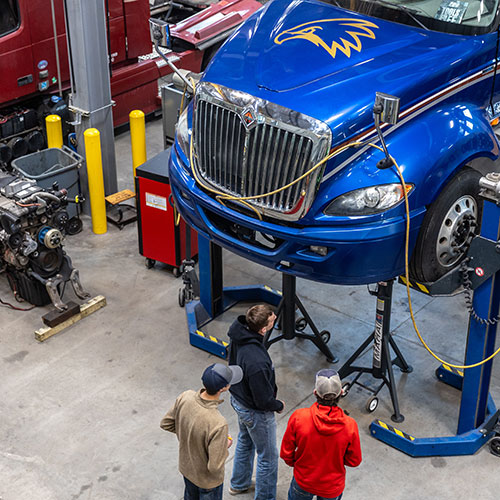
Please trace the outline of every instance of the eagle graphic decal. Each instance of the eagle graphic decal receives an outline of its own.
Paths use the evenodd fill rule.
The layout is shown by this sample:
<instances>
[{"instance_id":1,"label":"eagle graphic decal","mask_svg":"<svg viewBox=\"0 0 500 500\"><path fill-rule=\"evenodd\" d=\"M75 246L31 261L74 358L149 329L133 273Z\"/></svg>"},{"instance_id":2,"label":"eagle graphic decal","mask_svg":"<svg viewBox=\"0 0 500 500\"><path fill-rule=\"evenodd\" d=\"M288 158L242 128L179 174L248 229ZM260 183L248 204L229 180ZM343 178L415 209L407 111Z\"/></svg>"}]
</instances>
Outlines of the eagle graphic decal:
<instances>
[{"instance_id":1,"label":"eagle graphic decal","mask_svg":"<svg viewBox=\"0 0 500 500\"><path fill-rule=\"evenodd\" d=\"M338 50L350 59L351 56L351 49L361 52L362 46L361 37L376 39L373 29L378 29L378 26L371 22L366 20L358 19L339 18L337 19L325 19L307 22L281 32L275 37L274 42L279 45L290 40L297 39L304 39L326 50L331 57L335 58ZM330 30L328 30L329 23L335 23L341 26L345 26L345 38L341 36L338 40L324 41Z\"/></svg>"}]
</instances>

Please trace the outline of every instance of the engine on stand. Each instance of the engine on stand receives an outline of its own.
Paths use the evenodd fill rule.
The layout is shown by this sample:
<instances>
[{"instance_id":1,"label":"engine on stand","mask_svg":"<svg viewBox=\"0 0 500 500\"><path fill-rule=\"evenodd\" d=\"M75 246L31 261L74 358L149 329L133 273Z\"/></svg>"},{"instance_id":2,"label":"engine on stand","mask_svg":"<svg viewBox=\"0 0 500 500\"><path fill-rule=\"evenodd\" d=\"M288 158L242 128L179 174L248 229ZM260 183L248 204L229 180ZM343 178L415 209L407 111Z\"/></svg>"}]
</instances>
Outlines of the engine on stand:
<instances>
[{"instance_id":1,"label":"engine on stand","mask_svg":"<svg viewBox=\"0 0 500 500\"><path fill-rule=\"evenodd\" d=\"M0 172L0 272L5 274L17 299L22 299L36 306L42 306L52 303L61 312L67 308L61 297L66 282L70 281L76 295L83 300L91 296L83 290L80 282L78 270L74 269L70 258L63 249L63 242L65 235L75 233L74 228L66 210L68 202L67 191L56 186L52 189L44 189L38 186L36 181Z\"/></svg>"}]
</instances>

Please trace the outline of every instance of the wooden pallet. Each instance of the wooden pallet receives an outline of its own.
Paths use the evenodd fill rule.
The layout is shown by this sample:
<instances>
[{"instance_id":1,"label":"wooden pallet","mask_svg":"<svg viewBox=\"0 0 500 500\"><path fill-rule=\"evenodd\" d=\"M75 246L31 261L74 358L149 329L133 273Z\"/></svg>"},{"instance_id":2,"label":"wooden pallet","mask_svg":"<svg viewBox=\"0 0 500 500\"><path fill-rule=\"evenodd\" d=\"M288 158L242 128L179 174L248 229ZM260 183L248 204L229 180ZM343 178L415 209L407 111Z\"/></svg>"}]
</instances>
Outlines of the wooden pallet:
<instances>
[{"instance_id":1,"label":"wooden pallet","mask_svg":"<svg viewBox=\"0 0 500 500\"><path fill-rule=\"evenodd\" d=\"M42 342L72 325L89 315L100 309L106 305L106 298L102 294L89 300L80 306L80 311L64 321L53 327L47 326L35 331L35 339Z\"/></svg>"}]
</instances>

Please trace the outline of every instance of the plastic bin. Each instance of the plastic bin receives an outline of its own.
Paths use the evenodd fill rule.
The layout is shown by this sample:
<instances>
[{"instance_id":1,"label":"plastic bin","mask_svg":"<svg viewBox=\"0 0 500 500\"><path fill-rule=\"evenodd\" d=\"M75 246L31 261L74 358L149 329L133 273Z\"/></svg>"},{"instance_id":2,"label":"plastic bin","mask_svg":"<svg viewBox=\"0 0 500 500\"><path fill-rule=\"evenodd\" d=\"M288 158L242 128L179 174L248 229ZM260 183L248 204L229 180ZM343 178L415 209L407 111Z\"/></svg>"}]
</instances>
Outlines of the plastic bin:
<instances>
[{"instance_id":1,"label":"plastic bin","mask_svg":"<svg viewBox=\"0 0 500 500\"><path fill-rule=\"evenodd\" d=\"M22 175L30 179L36 180L37 184L43 188L52 188L53 183L57 182L60 189L66 189L68 192L68 198L74 198L80 194L79 177L79 168L82 166L83 158L64 144L61 148L50 148L21 157L16 159L11 162L12 167ZM72 217L78 214L78 206L71 202L67 207L68 215Z\"/></svg>"}]
</instances>

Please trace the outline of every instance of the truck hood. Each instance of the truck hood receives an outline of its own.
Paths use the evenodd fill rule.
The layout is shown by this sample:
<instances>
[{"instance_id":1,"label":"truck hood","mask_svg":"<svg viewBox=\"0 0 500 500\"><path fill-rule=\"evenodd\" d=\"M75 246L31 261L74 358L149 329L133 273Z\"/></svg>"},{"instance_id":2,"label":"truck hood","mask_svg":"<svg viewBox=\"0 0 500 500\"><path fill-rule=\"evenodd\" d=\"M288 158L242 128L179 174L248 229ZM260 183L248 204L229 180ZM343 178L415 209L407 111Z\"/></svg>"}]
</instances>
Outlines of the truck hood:
<instances>
[{"instance_id":1,"label":"truck hood","mask_svg":"<svg viewBox=\"0 0 500 500\"><path fill-rule=\"evenodd\" d=\"M380 19L364 17L356 13L336 8L330 5L314 1L289 2L280 17L270 20L272 8L262 17L258 30L249 42L249 51L261 47L260 54L255 66L255 82L258 86L274 91L286 91L316 82L321 79L326 79L330 83L334 81L350 82L350 86L356 80L375 77L374 73L384 71L403 58L407 60L411 47L420 45L426 37L420 31L411 29L407 26L384 22Z\"/></svg>"},{"instance_id":2,"label":"truck hood","mask_svg":"<svg viewBox=\"0 0 500 500\"><path fill-rule=\"evenodd\" d=\"M247 21L223 46L210 65L204 79L208 81L246 92L324 121L330 125L335 141L352 135L373 121L371 112L376 90L400 97L402 110L465 76L484 68L486 64L491 64L491 43L485 43L485 36L469 37L440 33L363 15L315 0L273 0Z\"/></svg>"}]
</instances>

